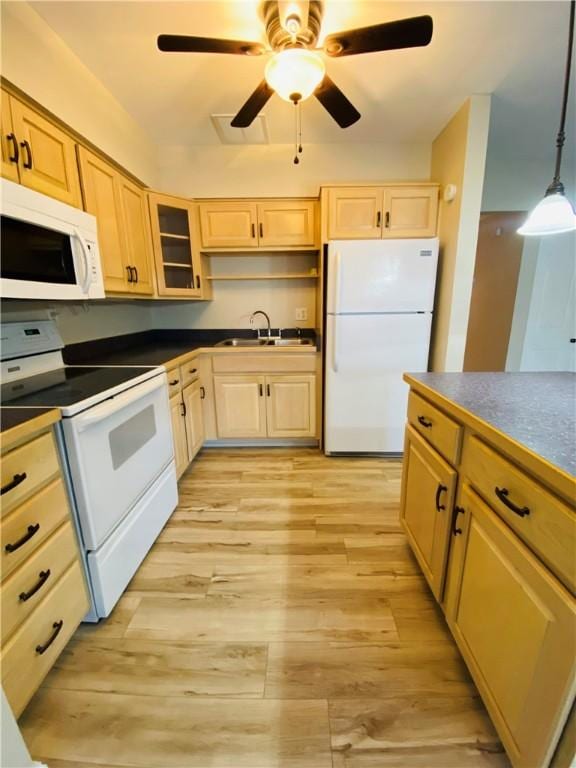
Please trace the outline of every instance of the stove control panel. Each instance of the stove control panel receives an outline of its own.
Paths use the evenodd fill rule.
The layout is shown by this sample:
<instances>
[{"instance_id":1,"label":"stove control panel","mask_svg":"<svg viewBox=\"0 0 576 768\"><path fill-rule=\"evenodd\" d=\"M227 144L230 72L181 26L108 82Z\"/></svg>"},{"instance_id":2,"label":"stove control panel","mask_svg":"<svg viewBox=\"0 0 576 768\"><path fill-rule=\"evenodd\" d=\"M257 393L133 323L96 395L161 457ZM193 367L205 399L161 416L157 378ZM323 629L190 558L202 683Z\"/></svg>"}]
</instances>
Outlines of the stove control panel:
<instances>
[{"instance_id":1,"label":"stove control panel","mask_svg":"<svg viewBox=\"0 0 576 768\"><path fill-rule=\"evenodd\" d=\"M0 359L3 361L61 350L64 345L55 323L50 320L39 320L41 321L3 323L0 327Z\"/></svg>"}]
</instances>

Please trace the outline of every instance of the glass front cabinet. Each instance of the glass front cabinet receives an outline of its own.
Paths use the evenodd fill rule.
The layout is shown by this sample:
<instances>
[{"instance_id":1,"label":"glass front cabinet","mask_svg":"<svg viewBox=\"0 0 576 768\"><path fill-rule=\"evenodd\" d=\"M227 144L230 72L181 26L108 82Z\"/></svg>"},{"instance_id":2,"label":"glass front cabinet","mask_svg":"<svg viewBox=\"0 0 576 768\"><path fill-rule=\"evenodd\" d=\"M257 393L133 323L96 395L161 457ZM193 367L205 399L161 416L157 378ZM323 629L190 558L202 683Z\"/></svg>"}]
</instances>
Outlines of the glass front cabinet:
<instances>
[{"instance_id":1,"label":"glass front cabinet","mask_svg":"<svg viewBox=\"0 0 576 768\"><path fill-rule=\"evenodd\" d=\"M197 225L196 221L197 213L195 204L185 199L150 192L149 198L151 222L158 290L158 296L175 296L185 298L207 298L202 271L202 262L198 248Z\"/></svg>"}]
</instances>

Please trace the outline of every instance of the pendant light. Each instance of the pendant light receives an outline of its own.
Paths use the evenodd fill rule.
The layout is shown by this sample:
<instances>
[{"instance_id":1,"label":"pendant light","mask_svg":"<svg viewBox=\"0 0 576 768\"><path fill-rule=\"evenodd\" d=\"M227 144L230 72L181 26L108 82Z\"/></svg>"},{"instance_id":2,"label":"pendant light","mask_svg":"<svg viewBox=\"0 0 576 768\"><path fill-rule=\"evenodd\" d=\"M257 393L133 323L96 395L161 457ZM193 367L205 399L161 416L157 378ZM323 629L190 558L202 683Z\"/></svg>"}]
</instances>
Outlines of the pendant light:
<instances>
[{"instance_id":1,"label":"pendant light","mask_svg":"<svg viewBox=\"0 0 576 768\"><path fill-rule=\"evenodd\" d=\"M527 236L543 236L571 231L576 229L576 215L572 205L565 196L564 187L560 179L560 171L563 147L565 140L565 126L568 100L574 30L575 10L576 0L570 0L570 14L568 48L560 126L556 142L557 149L555 170L553 179L546 191L545 196L530 213L525 223L517 230L519 234Z\"/></svg>"}]
</instances>

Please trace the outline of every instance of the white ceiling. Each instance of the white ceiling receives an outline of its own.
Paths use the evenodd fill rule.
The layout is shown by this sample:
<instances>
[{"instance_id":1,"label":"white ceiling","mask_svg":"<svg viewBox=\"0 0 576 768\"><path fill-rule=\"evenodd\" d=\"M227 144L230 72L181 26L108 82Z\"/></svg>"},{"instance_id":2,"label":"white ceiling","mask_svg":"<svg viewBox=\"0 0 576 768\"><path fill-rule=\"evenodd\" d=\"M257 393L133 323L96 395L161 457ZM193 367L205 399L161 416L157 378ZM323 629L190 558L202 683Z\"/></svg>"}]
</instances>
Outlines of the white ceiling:
<instances>
[{"instance_id":1,"label":"white ceiling","mask_svg":"<svg viewBox=\"0 0 576 768\"><path fill-rule=\"evenodd\" d=\"M494 93L492 127L502 147L528 151L537 142L553 142L557 124L567 36L568 2L472 2L391 2L368 0L326 0L322 34L429 12L434 17L434 41L426 48L372 54L327 61L327 71L362 113L362 119L348 130L339 129L314 98L302 107L305 143L344 142L430 142L460 105L472 93ZM158 144L191 145L220 143L209 117L213 113L235 113L262 78L265 59L204 54L162 54L155 48L158 33L203 35L265 41L257 0L155 2L88 2L42 0L30 3ZM292 106L274 96L264 109L271 143L291 142L293 137Z\"/></svg>"}]
</instances>

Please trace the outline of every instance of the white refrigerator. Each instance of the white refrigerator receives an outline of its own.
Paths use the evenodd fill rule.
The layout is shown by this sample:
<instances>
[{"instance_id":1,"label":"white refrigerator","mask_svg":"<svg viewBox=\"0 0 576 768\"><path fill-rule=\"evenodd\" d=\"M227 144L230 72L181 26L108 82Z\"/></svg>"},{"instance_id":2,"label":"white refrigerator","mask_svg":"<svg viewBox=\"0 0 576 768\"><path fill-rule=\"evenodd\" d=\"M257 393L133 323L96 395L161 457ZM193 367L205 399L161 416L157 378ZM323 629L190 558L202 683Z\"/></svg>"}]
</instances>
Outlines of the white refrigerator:
<instances>
[{"instance_id":1,"label":"white refrigerator","mask_svg":"<svg viewBox=\"0 0 576 768\"><path fill-rule=\"evenodd\" d=\"M427 370L438 257L438 239L331 241L328 248L327 281L325 383L325 453L402 453L408 387L402 379L403 372L421 372Z\"/></svg>"}]
</instances>

